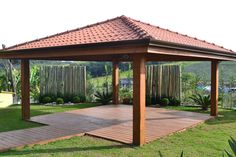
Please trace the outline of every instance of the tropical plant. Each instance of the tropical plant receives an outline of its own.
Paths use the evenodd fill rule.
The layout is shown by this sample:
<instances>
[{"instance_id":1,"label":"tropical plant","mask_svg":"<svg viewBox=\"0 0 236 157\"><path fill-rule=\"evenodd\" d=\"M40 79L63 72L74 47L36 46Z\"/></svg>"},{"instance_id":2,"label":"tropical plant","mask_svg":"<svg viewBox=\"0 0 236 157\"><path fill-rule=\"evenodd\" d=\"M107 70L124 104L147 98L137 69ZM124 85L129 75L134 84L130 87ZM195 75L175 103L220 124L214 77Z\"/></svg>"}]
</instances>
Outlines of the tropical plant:
<instances>
[{"instance_id":1,"label":"tropical plant","mask_svg":"<svg viewBox=\"0 0 236 157\"><path fill-rule=\"evenodd\" d=\"M168 98L162 98L160 102L160 105L163 106L168 106L170 102Z\"/></svg>"},{"instance_id":2,"label":"tropical plant","mask_svg":"<svg viewBox=\"0 0 236 157\"><path fill-rule=\"evenodd\" d=\"M160 151L159 150L159 155L160 157L164 157ZM183 150L180 155L180 157L184 157Z\"/></svg>"},{"instance_id":3,"label":"tropical plant","mask_svg":"<svg viewBox=\"0 0 236 157\"><path fill-rule=\"evenodd\" d=\"M30 93L34 100L39 100L40 88L40 80L39 71L39 67L35 66L34 65L31 69L30 74Z\"/></svg>"},{"instance_id":4,"label":"tropical plant","mask_svg":"<svg viewBox=\"0 0 236 157\"><path fill-rule=\"evenodd\" d=\"M109 103L112 99L112 93L111 92L103 91L101 92L97 91L94 95L96 98L96 102L100 103L104 105L109 104Z\"/></svg>"},{"instance_id":5,"label":"tropical plant","mask_svg":"<svg viewBox=\"0 0 236 157\"><path fill-rule=\"evenodd\" d=\"M181 105L181 101L178 99L174 97L170 97L169 100L170 101L169 105L172 106L180 106Z\"/></svg>"},{"instance_id":6,"label":"tropical plant","mask_svg":"<svg viewBox=\"0 0 236 157\"><path fill-rule=\"evenodd\" d=\"M225 153L226 153L228 157L236 157L236 140L234 138L230 137L230 139L228 141L229 144L233 153L235 153L233 155L231 154L226 150L225 149ZM223 156L224 157L224 153Z\"/></svg>"},{"instance_id":7,"label":"tropical plant","mask_svg":"<svg viewBox=\"0 0 236 157\"><path fill-rule=\"evenodd\" d=\"M210 95L202 95L198 93L198 94L193 95L189 98L195 102L193 103L195 103L200 106L201 106L202 110L208 110L208 106L209 107L211 102Z\"/></svg>"},{"instance_id":8,"label":"tropical plant","mask_svg":"<svg viewBox=\"0 0 236 157\"><path fill-rule=\"evenodd\" d=\"M133 93L131 88L121 88L119 93L120 97L120 98L124 104L131 104L132 103Z\"/></svg>"}]
</instances>

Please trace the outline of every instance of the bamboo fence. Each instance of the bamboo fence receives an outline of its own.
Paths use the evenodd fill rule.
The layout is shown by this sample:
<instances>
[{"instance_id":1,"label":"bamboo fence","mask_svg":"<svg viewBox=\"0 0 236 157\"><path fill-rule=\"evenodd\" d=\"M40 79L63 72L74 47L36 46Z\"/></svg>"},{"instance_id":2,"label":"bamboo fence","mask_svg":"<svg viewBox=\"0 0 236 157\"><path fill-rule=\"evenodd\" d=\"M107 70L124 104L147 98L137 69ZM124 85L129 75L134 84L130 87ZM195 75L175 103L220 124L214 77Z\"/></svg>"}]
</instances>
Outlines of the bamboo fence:
<instances>
[{"instance_id":1,"label":"bamboo fence","mask_svg":"<svg viewBox=\"0 0 236 157\"><path fill-rule=\"evenodd\" d=\"M40 67L40 95L52 94L55 95L61 94L62 95L86 95L86 67L84 66L44 66Z\"/></svg>"},{"instance_id":2,"label":"bamboo fence","mask_svg":"<svg viewBox=\"0 0 236 157\"><path fill-rule=\"evenodd\" d=\"M151 65L147 66L147 75L146 79L147 83L146 88L147 94L148 94L153 97L157 98L172 97L178 98L180 101L181 97L181 69L179 65Z\"/></svg>"}]
</instances>

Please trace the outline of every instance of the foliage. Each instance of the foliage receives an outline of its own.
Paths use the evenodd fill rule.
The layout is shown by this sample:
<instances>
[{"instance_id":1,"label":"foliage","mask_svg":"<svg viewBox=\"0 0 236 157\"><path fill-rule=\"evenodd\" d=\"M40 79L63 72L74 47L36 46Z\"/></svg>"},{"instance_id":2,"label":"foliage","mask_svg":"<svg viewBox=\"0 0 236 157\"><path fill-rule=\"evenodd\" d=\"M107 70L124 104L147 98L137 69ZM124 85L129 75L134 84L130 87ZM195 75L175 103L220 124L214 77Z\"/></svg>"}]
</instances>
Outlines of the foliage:
<instances>
[{"instance_id":1,"label":"foliage","mask_svg":"<svg viewBox=\"0 0 236 157\"><path fill-rule=\"evenodd\" d=\"M206 81L204 77L200 77L202 76L194 73L188 72L189 73L184 72L186 73L182 73L182 85L183 101L185 103L189 103L189 98L191 95L199 93L201 90L202 89L198 89L198 84L206 85Z\"/></svg>"},{"instance_id":2,"label":"foliage","mask_svg":"<svg viewBox=\"0 0 236 157\"><path fill-rule=\"evenodd\" d=\"M172 98L169 98L170 103L168 104L171 106L180 106L181 105L181 101L178 99L174 97L170 97Z\"/></svg>"},{"instance_id":3,"label":"foliage","mask_svg":"<svg viewBox=\"0 0 236 157\"><path fill-rule=\"evenodd\" d=\"M163 106L168 106L170 102L168 98L162 98L160 101L160 105Z\"/></svg>"},{"instance_id":4,"label":"foliage","mask_svg":"<svg viewBox=\"0 0 236 157\"><path fill-rule=\"evenodd\" d=\"M39 86L40 82L39 71L39 67L35 66L33 66L30 70L30 95L35 101L39 101L40 97L39 95L40 91L40 87ZM20 70L14 69L12 70L14 71L12 71L14 79L16 91L17 96L20 97L21 95L21 77Z\"/></svg>"},{"instance_id":5,"label":"foliage","mask_svg":"<svg viewBox=\"0 0 236 157\"><path fill-rule=\"evenodd\" d=\"M133 92L131 88L121 88L119 92L120 98L122 99L127 98L131 98L131 100L133 96Z\"/></svg>"},{"instance_id":6,"label":"foliage","mask_svg":"<svg viewBox=\"0 0 236 157\"><path fill-rule=\"evenodd\" d=\"M64 104L64 102L63 98L57 98L56 100L56 104Z\"/></svg>"},{"instance_id":7,"label":"foliage","mask_svg":"<svg viewBox=\"0 0 236 157\"><path fill-rule=\"evenodd\" d=\"M3 69L4 74L4 78L3 82L5 79L4 88L6 89L4 89L5 91L16 92L16 84L15 79L13 74L13 70L15 69L13 65L13 61L8 59L3 59L5 60L1 60L1 62Z\"/></svg>"},{"instance_id":8,"label":"foliage","mask_svg":"<svg viewBox=\"0 0 236 157\"><path fill-rule=\"evenodd\" d=\"M8 87L7 88L8 84L7 80L6 75L5 75L1 73L0 78L0 92L3 91L7 91Z\"/></svg>"},{"instance_id":9,"label":"foliage","mask_svg":"<svg viewBox=\"0 0 236 157\"><path fill-rule=\"evenodd\" d=\"M104 91L100 92L98 91L94 94L96 98L96 102L100 103L104 105L110 104L109 103L112 99L112 93L110 92Z\"/></svg>"},{"instance_id":10,"label":"foliage","mask_svg":"<svg viewBox=\"0 0 236 157\"><path fill-rule=\"evenodd\" d=\"M57 94L57 95L52 94L40 95L39 98L39 102L42 103L46 103L42 100L46 97L50 97L51 98L51 102L56 102L57 100L57 98L62 98L65 104L66 103L72 102L75 103L84 103L86 101L86 97L82 95L78 94L80 95L68 94L69 93L62 95L64 94L58 93Z\"/></svg>"},{"instance_id":11,"label":"foliage","mask_svg":"<svg viewBox=\"0 0 236 157\"><path fill-rule=\"evenodd\" d=\"M67 93L63 95L64 102L67 103L72 102L75 95Z\"/></svg>"},{"instance_id":12,"label":"foliage","mask_svg":"<svg viewBox=\"0 0 236 157\"><path fill-rule=\"evenodd\" d=\"M45 96L44 98L43 96L42 103L51 103L52 102L52 98L48 96Z\"/></svg>"},{"instance_id":13,"label":"foliage","mask_svg":"<svg viewBox=\"0 0 236 157\"><path fill-rule=\"evenodd\" d=\"M80 62L79 65L86 66L87 71L91 77L99 77L107 75L106 70L105 72L104 65L105 65L109 68L107 69L111 69L112 66L110 62ZM126 71L128 70L130 65L128 64L130 63L120 63L119 65L119 69L121 72ZM108 75L112 74L111 73L111 71L109 71Z\"/></svg>"},{"instance_id":14,"label":"foliage","mask_svg":"<svg viewBox=\"0 0 236 157\"><path fill-rule=\"evenodd\" d=\"M193 95L189 98L195 102L193 103L197 103L196 104L201 106L202 110L208 110L208 106L209 107L211 102L210 95L206 95L197 94Z\"/></svg>"},{"instance_id":15,"label":"foliage","mask_svg":"<svg viewBox=\"0 0 236 157\"><path fill-rule=\"evenodd\" d=\"M84 95L79 95L80 101L82 103L86 102L86 96Z\"/></svg>"},{"instance_id":16,"label":"foliage","mask_svg":"<svg viewBox=\"0 0 236 157\"><path fill-rule=\"evenodd\" d=\"M30 94L36 102L37 101L39 100L40 88L40 80L39 71L39 67L35 66L34 65L31 69L30 74Z\"/></svg>"},{"instance_id":17,"label":"foliage","mask_svg":"<svg viewBox=\"0 0 236 157\"><path fill-rule=\"evenodd\" d=\"M233 153L234 153L234 155L230 154L226 149L225 152L226 153L228 157L236 157L236 140L234 138L230 137L230 139L228 141L229 144ZM224 155L223 154L223 156L224 156Z\"/></svg>"},{"instance_id":18,"label":"foliage","mask_svg":"<svg viewBox=\"0 0 236 157\"><path fill-rule=\"evenodd\" d=\"M75 103L80 103L81 101L79 96L75 96L75 98L74 96L72 102Z\"/></svg>"}]
</instances>

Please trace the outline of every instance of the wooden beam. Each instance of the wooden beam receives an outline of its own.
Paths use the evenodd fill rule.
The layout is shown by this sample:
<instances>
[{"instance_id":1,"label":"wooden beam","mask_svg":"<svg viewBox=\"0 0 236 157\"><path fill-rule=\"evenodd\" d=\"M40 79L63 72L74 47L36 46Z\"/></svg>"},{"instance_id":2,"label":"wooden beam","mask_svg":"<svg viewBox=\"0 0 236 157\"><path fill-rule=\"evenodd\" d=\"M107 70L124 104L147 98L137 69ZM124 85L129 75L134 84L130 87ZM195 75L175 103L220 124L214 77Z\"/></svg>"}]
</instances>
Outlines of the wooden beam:
<instances>
[{"instance_id":1,"label":"wooden beam","mask_svg":"<svg viewBox=\"0 0 236 157\"><path fill-rule=\"evenodd\" d=\"M219 76L219 61L218 61L215 60L211 62L211 116L217 116L218 114L218 90L219 86L218 88Z\"/></svg>"},{"instance_id":2,"label":"wooden beam","mask_svg":"<svg viewBox=\"0 0 236 157\"><path fill-rule=\"evenodd\" d=\"M29 60L23 59L21 61L21 98L22 114L22 119L25 120L29 120L30 118L30 86L29 77L30 73L29 64Z\"/></svg>"},{"instance_id":3,"label":"wooden beam","mask_svg":"<svg viewBox=\"0 0 236 157\"><path fill-rule=\"evenodd\" d=\"M112 77L113 93L113 104L119 104L119 70L118 63L117 61L113 61L113 66Z\"/></svg>"},{"instance_id":4,"label":"wooden beam","mask_svg":"<svg viewBox=\"0 0 236 157\"><path fill-rule=\"evenodd\" d=\"M145 61L146 59L144 55L136 55L134 56L133 65L133 144L136 145L143 145L145 142L145 113L146 105L145 107L146 97L146 76Z\"/></svg>"},{"instance_id":5,"label":"wooden beam","mask_svg":"<svg viewBox=\"0 0 236 157\"><path fill-rule=\"evenodd\" d=\"M150 53L146 55L147 57L147 62L153 62L157 61L155 62L166 61L210 61L210 59L204 58L193 57L187 56L170 55L166 54L167 55L158 54Z\"/></svg>"}]
</instances>

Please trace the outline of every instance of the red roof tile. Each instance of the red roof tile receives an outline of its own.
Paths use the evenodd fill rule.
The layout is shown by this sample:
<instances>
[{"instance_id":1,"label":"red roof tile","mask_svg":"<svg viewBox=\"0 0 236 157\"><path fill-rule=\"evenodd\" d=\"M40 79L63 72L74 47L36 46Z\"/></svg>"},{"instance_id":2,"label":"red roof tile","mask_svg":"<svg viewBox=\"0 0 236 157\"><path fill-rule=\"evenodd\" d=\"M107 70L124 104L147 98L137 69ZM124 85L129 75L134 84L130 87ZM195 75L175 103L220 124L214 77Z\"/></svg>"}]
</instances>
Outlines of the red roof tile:
<instances>
[{"instance_id":1,"label":"red roof tile","mask_svg":"<svg viewBox=\"0 0 236 157\"><path fill-rule=\"evenodd\" d=\"M27 49L36 48L50 47L72 45L95 43L109 42L118 41L132 40L145 39L150 39L179 44L183 45L190 46L228 52L234 52L224 48L211 43L184 35L178 33L142 22L129 18L125 16L121 16L116 18L105 21L91 25L57 34L43 38L28 42L17 45L7 48L9 50Z\"/></svg>"}]
</instances>

